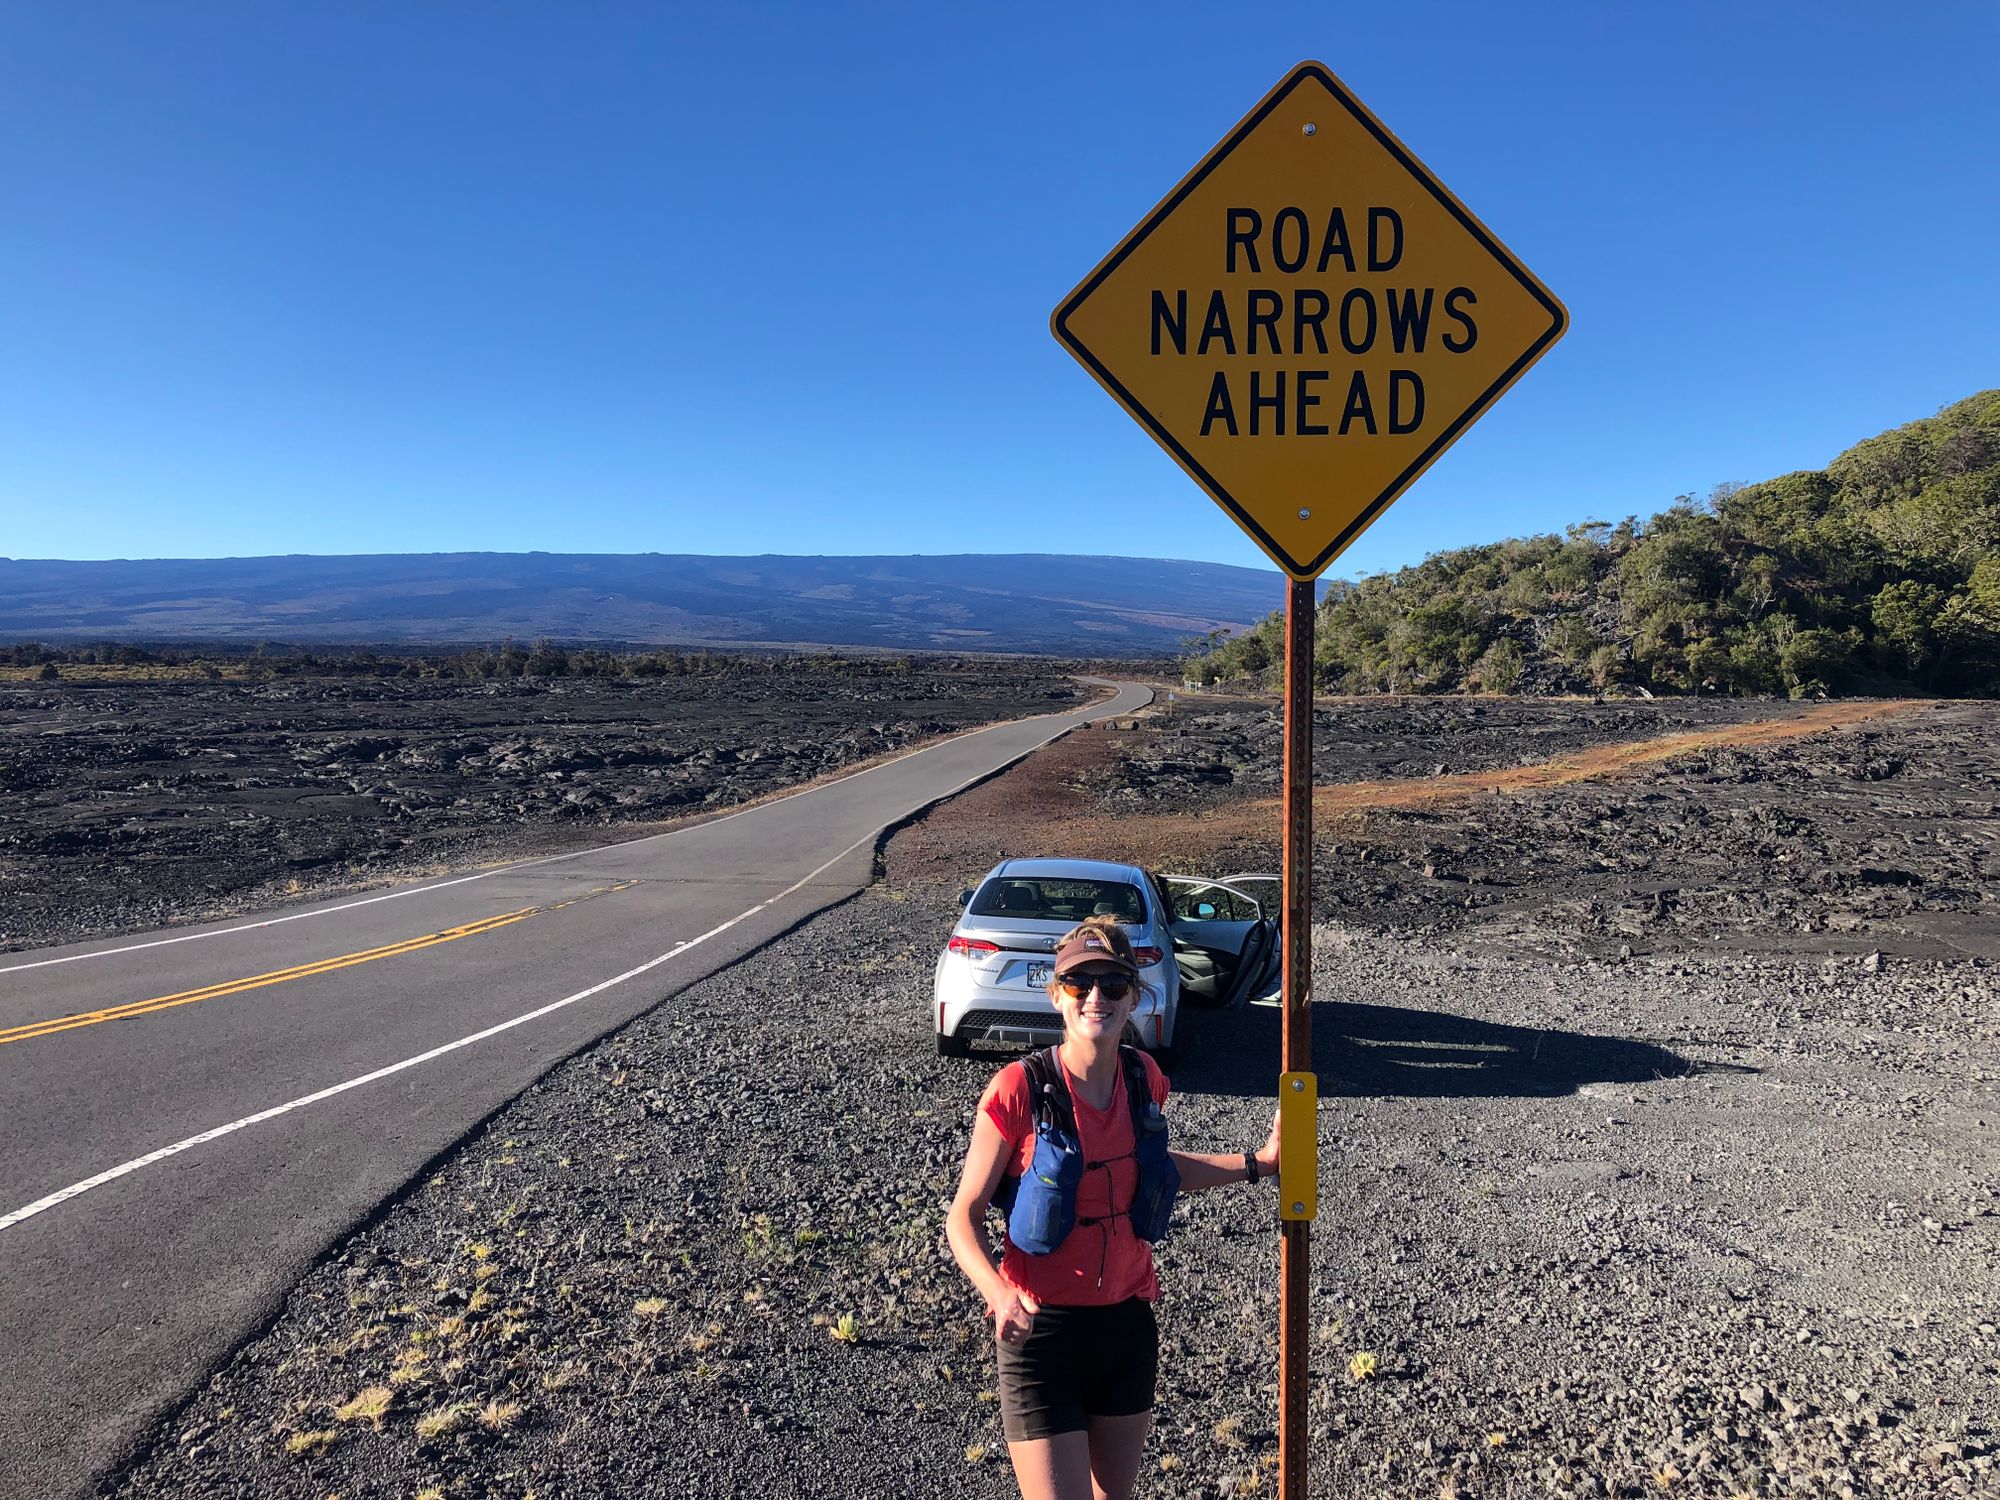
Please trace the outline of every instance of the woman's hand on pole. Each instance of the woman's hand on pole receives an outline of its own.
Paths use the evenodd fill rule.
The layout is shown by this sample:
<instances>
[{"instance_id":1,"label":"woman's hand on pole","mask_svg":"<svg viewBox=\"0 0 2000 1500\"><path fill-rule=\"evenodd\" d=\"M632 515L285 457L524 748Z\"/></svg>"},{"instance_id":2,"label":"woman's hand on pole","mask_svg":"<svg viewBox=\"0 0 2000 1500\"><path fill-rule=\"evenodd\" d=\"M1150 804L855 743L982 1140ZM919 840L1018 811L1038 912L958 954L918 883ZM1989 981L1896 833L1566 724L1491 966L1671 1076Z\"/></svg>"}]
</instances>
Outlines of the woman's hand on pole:
<instances>
[{"instance_id":1,"label":"woman's hand on pole","mask_svg":"<svg viewBox=\"0 0 2000 1500\"><path fill-rule=\"evenodd\" d=\"M1024 1341L1030 1331L1033 1319L1039 1311L1040 1303L1024 1291L1008 1286L991 1303L989 1310L994 1319L996 1341L1006 1344L1016 1344Z\"/></svg>"},{"instance_id":2,"label":"woman's hand on pole","mask_svg":"<svg viewBox=\"0 0 2000 1500\"><path fill-rule=\"evenodd\" d=\"M1275 1110L1272 1127L1263 1146L1254 1153L1260 1167L1261 1175L1268 1177L1277 1175L1279 1169L1281 1132L1281 1113Z\"/></svg>"}]
</instances>

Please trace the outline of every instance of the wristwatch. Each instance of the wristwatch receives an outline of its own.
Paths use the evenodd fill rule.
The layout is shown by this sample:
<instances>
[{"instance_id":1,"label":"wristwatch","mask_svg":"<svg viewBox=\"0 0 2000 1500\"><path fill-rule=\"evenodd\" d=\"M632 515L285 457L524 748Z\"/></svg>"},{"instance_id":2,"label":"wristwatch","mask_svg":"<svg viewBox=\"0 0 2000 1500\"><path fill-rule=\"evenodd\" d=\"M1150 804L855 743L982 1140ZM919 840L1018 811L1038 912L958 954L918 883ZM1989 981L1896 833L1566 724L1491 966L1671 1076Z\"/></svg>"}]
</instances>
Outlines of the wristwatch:
<instances>
[{"instance_id":1,"label":"wristwatch","mask_svg":"<svg viewBox=\"0 0 2000 1500\"><path fill-rule=\"evenodd\" d=\"M1243 1154L1245 1170L1245 1181L1253 1183L1262 1180L1260 1165L1254 1153L1247 1152Z\"/></svg>"}]
</instances>

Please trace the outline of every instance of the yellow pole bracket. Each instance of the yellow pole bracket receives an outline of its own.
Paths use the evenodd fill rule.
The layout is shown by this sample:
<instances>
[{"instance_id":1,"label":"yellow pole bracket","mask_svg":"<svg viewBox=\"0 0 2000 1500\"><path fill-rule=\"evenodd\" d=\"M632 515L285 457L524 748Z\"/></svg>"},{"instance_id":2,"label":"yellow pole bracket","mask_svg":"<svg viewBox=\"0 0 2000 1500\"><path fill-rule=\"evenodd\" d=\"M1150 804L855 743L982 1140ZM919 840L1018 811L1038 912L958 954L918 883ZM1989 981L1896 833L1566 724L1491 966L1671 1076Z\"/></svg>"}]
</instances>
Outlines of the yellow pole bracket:
<instances>
[{"instance_id":1,"label":"yellow pole bracket","mask_svg":"<svg viewBox=\"0 0 2000 1500\"><path fill-rule=\"evenodd\" d=\"M1318 1175L1317 1131L1317 1076L1309 1072L1284 1072L1279 1083L1279 1109L1281 1133L1279 1179L1281 1220L1313 1220L1317 1213Z\"/></svg>"}]
</instances>

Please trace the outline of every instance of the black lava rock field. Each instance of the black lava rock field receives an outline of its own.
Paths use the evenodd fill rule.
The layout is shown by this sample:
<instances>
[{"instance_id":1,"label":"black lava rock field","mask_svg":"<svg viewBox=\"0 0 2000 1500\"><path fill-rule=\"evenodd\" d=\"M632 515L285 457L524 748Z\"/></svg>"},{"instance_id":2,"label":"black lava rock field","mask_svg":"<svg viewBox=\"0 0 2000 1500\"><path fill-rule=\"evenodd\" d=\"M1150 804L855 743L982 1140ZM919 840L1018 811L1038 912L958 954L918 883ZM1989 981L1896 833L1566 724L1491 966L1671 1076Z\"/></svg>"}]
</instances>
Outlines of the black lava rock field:
<instances>
[{"instance_id":1,"label":"black lava rock field","mask_svg":"<svg viewBox=\"0 0 2000 1500\"><path fill-rule=\"evenodd\" d=\"M2000 1489L2000 991L1977 929L1991 933L1991 707L1949 705L1564 783L1372 817L1366 845L1399 873L1373 902L1330 900L1316 925L1315 1054L1322 1079L1321 1192L1311 1275L1313 1493L1332 1497L1982 1496ZM957 911L951 896L999 828L1041 853L1085 825L1029 796L1039 756L895 836L876 885L552 1071L307 1276L271 1327L214 1375L111 1489L119 1496L1003 1496L1013 1492L998 1422L990 1331L942 1245L941 1223L980 1088L1007 1053L937 1059L927 1011L932 963ZM1270 1191L1240 1185L1185 1199L1162 1255L1163 1380L1141 1494L1210 1498L1273 1493L1277 1234ZM1277 1070L1276 1010L1187 1013L1168 1111L1180 1144L1239 1150L1262 1138ZM1642 933L1608 947L1581 914L1536 910L1570 888L1541 860L1629 848L1684 892L1764 882L1791 925L1781 946L1710 898L1679 904L1671 943ZM1869 892L1917 891L1960 924L1948 940L1909 926L1915 909L1846 905L1857 926L1810 925L1828 852L1885 863L1890 834L1919 887L1860 880ZM1104 813L1168 728L1072 736L1079 803L1137 827L1154 812ZM1454 842L1494 872L1544 870L1515 912L1461 904L1472 884L1422 873L1403 837ZM1718 861L1703 828L1758 798L1815 828ZM1616 799L1622 843L1585 831L1593 799ZM1233 838L1223 797L1193 822ZM1451 886L1461 905L1401 896Z\"/></svg>"},{"instance_id":2,"label":"black lava rock field","mask_svg":"<svg viewBox=\"0 0 2000 1500\"><path fill-rule=\"evenodd\" d=\"M2000 959L2000 705L1981 702L1798 705L1713 699L1607 703L1358 699L1321 707L1316 728L1315 909L1321 916L1402 933L1444 931L1597 956L1724 947L1745 951L1870 953ZM1122 818L1193 813L1228 833L1222 867L1276 869L1276 820L1242 815L1278 790L1280 721L1275 707L1202 702L1163 715L1091 781L1101 809Z\"/></svg>"},{"instance_id":3,"label":"black lava rock field","mask_svg":"<svg viewBox=\"0 0 2000 1500\"><path fill-rule=\"evenodd\" d=\"M1073 677L1044 663L1004 661L932 665L809 657L776 671L654 678L507 679L488 681L276 677L267 681L2 682L0 694L0 951L214 917L448 867L573 848L737 804L960 729L1073 705L1086 695Z\"/></svg>"}]
</instances>

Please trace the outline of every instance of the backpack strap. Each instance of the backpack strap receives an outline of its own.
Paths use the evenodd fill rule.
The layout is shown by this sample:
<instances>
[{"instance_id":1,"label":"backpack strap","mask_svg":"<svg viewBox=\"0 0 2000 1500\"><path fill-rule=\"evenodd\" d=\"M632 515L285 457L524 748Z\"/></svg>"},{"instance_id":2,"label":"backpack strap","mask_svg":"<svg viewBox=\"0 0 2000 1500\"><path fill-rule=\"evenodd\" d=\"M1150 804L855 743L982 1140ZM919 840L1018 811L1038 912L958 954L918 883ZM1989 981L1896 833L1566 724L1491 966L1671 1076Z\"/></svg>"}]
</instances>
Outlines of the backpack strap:
<instances>
[{"instance_id":1,"label":"backpack strap","mask_svg":"<svg viewBox=\"0 0 2000 1500\"><path fill-rule=\"evenodd\" d=\"M1031 1111L1037 1126L1050 1122L1061 1127L1073 1139L1079 1139L1068 1087L1057 1046L1030 1053L1020 1061L1028 1083ZM1129 1112L1133 1123L1135 1143L1143 1129L1148 1109L1154 1100L1140 1049L1121 1043L1119 1051Z\"/></svg>"},{"instance_id":2,"label":"backpack strap","mask_svg":"<svg viewBox=\"0 0 2000 1500\"><path fill-rule=\"evenodd\" d=\"M1045 1124L1058 1125L1071 1140L1079 1139L1066 1079L1064 1078L1057 1047L1052 1046L1032 1053L1020 1061L1028 1084L1032 1117L1038 1129Z\"/></svg>"},{"instance_id":3,"label":"backpack strap","mask_svg":"<svg viewBox=\"0 0 2000 1500\"><path fill-rule=\"evenodd\" d=\"M1154 1102L1142 1055L1138 1049L1128 1044L1121 1044L1119 1052L1126 1085L1128 1104L1133 1124L1135 1147L1143 1132L1148 1107Z\"/></svg>"}]
</instances>

